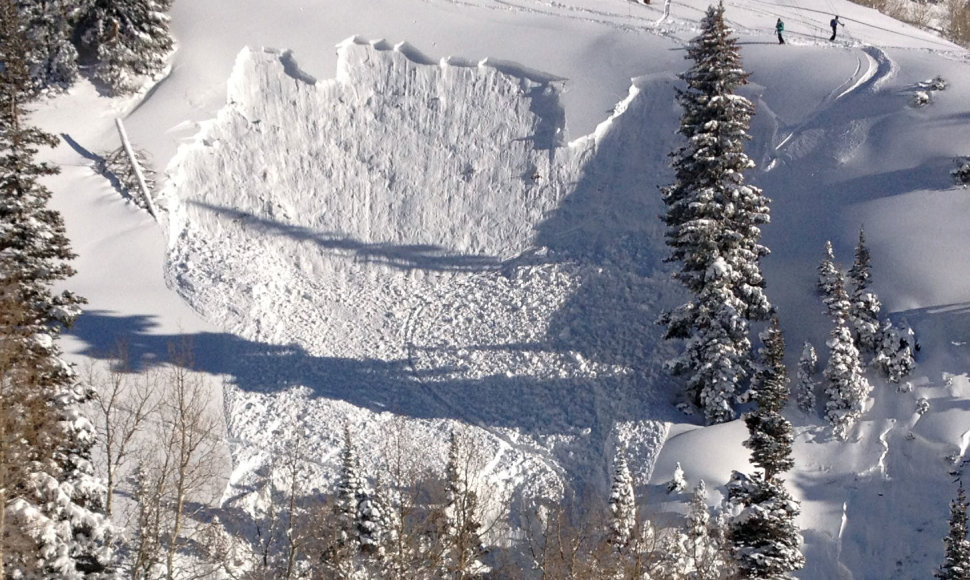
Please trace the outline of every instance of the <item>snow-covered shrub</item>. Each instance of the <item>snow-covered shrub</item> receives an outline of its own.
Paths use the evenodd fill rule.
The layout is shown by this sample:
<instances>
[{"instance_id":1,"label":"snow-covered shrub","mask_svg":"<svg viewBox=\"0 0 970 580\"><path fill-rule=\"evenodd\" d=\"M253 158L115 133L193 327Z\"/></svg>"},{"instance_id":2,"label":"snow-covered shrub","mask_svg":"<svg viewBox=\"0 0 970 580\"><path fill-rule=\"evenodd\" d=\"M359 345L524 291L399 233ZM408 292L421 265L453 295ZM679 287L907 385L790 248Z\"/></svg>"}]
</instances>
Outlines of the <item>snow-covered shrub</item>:
<instances>
[{"instance_id":1,"label":"snow-covered shrub","mask_svg":"<svg viewBox=\"0 0 970 580\"><path fill-rule=\"evenodd\" d=\"M677 465L674 469L674 476L671 480L667 482L667 493L679 493L687 489L687 480L684 476L684 471L678 460Z\"/></svg>"},{"instance_id":2,"label":"snow-covered shrub","mask_svg":"<svg viewBox=\"0 0 970 580\"><path fill-rule=\"evenodd\" d=\"M668 482L666 488L669 493L680 493L687 489L687 482L685 478L685 474L679 462L677 462L672 479Z\"/></svg>"},{"instance_id":3,"label":"snow-covered shrub","mask_svg":"<svg viewBox=\"0 0 970 580\"><path fill-rule=\"evenodd\" d=\"M918 415L922 415L926 413L930 408L930 404L928 399L924 397L920 397L916 402L915 411Z\"/></svg>"},{"instance_id":4,"label":"snow-covered shrub","mask_svg":"<svg viewBox=\"0 0 970 580\"><path fill-rule=\"evenodd\" d=\"M926 105L930 103L930 93L926 91L918 91L914 93L912 101L912 105L916 107L921 107Z\"/></svg>"},{"instance_id":5,"label":"snow-covered shrub","mask_svg":"<svg viewBox=\"0 0 970 580\"><path fill-rule=\"evenodd\" d=\"M966 184L970 184L970 160L966 160L959 168L952 171L952 173L955 177L959 183Z\"/></svg>"},{"instance_id":6,"label":"snow-covered shrub","mask_svg":"<svg viewBox=\"0 0 970 580\"><path fill-rule=\"evenodd\" d=\"M917 83L918 88L927 91L941 91L947 89L947 82L940 76L938 75L933 78Z\"/></svg>"}]
</instances>

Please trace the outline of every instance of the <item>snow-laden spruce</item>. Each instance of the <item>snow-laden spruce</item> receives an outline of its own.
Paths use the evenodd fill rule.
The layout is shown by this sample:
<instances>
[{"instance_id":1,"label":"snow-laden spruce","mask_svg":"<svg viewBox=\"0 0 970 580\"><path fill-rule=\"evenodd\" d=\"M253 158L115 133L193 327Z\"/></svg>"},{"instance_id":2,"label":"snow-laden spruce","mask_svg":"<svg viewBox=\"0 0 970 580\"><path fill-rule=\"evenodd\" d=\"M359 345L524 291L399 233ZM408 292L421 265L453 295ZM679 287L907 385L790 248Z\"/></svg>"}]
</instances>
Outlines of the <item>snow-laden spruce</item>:
<instances>
[{"instance_id":1,"label":"snow-laden spruce","mask_svg":"<svg viewBox=\"0 0 970 580\"><path fill-rule=\"evenodd\" d=\"M750 476L735 472L727 485L730 514L728 537L733 563L737 566L739 578L778 580L792 578L791 573L802 568L806 562L801 550L801 537L795 519L800 511L800 505L788 492L781 476L795 465L792 453L794 438L792 425L781 413L789 397L789 379L784 362L785 346L777 318L773 318L770 326L761 336L763 343L751 388L756 408L743 416L750 436L743 444L751 450L751 463L762 470Z\"/></svg>"},{"instance_id":2,"label":"snow-laden spruce","mask_svg":"<svg viewBox=\"0 0 970 580\"><path fill-rule=\"evenodd\" d=\"M72 368L62 360L56 338L79 314L83 299L66 290L55 294L54 287L75 273L69 262L73 257L61 215L47 206L52 194L39 180L57 173L56 167L35 161L38 148L56 146L57 138L27 125L25 104L32 89L27 59L30 47L14 3L0 2L0 126L0 432L0 510L0 578L61 578L70 580L111 576L112 560L110 539L113 529L104 514L105 488L95 476L91 458L95 438L93 427L81 410L92 393L78 385Z\"/></svg>"},{"instance_id":3,"label":"snow-laden spruce","mask_svg":"<svg viewBox=\"0 0 970 580\"><path fill-rule=\"evenodd\" d=\"M816 405L816 391L820 384L817 377L818 371L818 358L815 348L811 343L806 341L803 346L802 352L799 359L793 391L797 407L808 414L814 414Z\"/></svg>"},{"instance_id":4,"label":"snow-laden spruce","mask_svg":"<svg viewBox=\"0 0 970 580\"><path fill-rule=\"evenodd\" d=\"M760 473L750 476L734 471L727 486L728 495L726 509L731 514L729 536L732 558L738 569L738 578L773 580L793 579L792 572L802 568L806 562L800 547L800 535L795 521L801 510L798 503L778 480L766 480Z\"/></svg>"},{"instance_id":5,"label":"snow-laden spruce","mask_svg":"<svg viewBox=\"0 0 970 580\"><path fill-rule=\"evenodd\" d=\"M824 256L817 269L818 273L817 288L819 294L824 302L828 308L836 278L839 273L836 263L832 244L830 240L827 240L824 249Z\"/></svg>"},{"instance_id":6,"label":"snow-laden spruce","mask_svg":"<svg viewBox=\"0 0 970 580\"><path fill-rule=\"evenodd\" d=\"M685 351L668 365L673 374L686 376L688 397L703 410L707 423L718 423L735 418L734 405L749 374L751 351L748 320L765 320L771 309L765 290L759 260L770 252L760 241L762 225L769 221L769 201L759 188L746 184L742 173L755 165L742 150L753 113L753 103L733 92L746 83L749 75L742 68L736 39L724 19L724 4L709 8L701 24L701 34L690 42L687 55L695 64L679 77L688 84L676 97L684 110L679 131L688 142L672 154L676 181L662 190L666 211L666 241L671 251L668 260L679 264L674 276L693 294L690 301L664 315L661 321L667 325L666 337L686 340Z\"/></svg>"},{"instance_id":7,"label":"snow-laden spruce","mask_svg":"<svg viewBox=\"0 0 970 580\"><path fill-rule=\"evenodd\" d=\"M967 537L968 531L968 523L967 514L968 504L965 491L961 480L958 488L957 497L951 502L950 507L949 534L943 539L945 550L943 563L933 575L941 580L965 580L970 577L970 541Z\"/></svg>"},{"instance_id":8,"label":"snow-laden spruce","mask_svg":"<svg viewBox=\"0 0 970 580\"><path fill-rule=\"evenodd\" d=\"M674 580L720 580L729 576L733 569L733 563L727 558L728 554L724 542L724 530L718 527L723 523L711 517L706 484L701 479L692 492L684 524L672 541L668 553L665 579Z\"/></svg>"},{"instance_id":9,"label":"snow-laden spruce","mask_svg":"<svg viewBox=\"0 0 970 580\"><path fill-rule=\"evenodd\" d=\"M826 417L833 427L836 437L844 439L848 436L848 431L861 416L872 387L865 375L859 351L856 347L847 322L850 305L844 286L843 275L839 272L836 276L829 308L833 315L833 327L827 345L829 349L829 357L824 373L827 384L825 389L826 401Z\"/></svg>"},{"instance_id":10,"label":"snow-laden spruce","mask_svg":"<svg viewBox=\"0 0 970 580\"><path fill-rule=\"evenodd\" d=\"M870 290L871 278L871 259L869 250L865 242L865 234L864 229L860 228L858 242L855 251L855 257L847 277L850 284L850 289L848 294L850 306L848 314L850 325L853 331L855 344L861 351L871 353L877 350L880 328L879 315L881 304L876 294Z\"/></svg>"},{"instance_id":11,"label":"snow-laden spruce","mask_svg":"<svg viewBox=\"0 0 970 580\"><path fill-rule=\"evenodd\" d=\"M628 546L636 531L637 525L636 500L634 493L633 481L624 452L618 451L615 458L609 501L608 503L610 516L609 543L617 549L622 549Z\"/></svg>"},{"instance_id":12,"label":"snow-laden spruce","mask_svg":"<svg viewBox=\"0 0 970 580\"><path fill-rule=\"evenodd\" d=\"M79 15L83 10L83 3L76 0L19 0L17 4L21 13L21 19L24 23L29 49L27 59L32 86L36 89L51 86L65 87L73 83L78 77L77 50L71 41L75 23Z\"/></svg>"},{"instance_id":13,"label":"snow-laden spruce","mask_svg":"<svg viewBox=\"0 0 970 580\"><path fill-rule=\"evenodd\" d=\"M132 0L125 2L116 2L109 0L95 0L83 20L81 36L86 49L95 51L98 58L93 77L104 83L115 95L137 91L147 78L159 74L164 70L175 43L169 31L169 11L173 0Z\"/></svg>"}]
</instances>

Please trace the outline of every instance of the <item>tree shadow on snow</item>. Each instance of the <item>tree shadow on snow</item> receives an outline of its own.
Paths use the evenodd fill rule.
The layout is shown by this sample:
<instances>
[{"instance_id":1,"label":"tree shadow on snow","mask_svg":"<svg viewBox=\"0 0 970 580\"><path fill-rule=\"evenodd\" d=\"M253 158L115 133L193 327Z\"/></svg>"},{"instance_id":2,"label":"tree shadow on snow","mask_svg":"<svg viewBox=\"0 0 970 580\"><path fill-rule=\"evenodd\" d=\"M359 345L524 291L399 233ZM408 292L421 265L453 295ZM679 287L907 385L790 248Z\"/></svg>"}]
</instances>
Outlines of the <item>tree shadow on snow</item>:
<instances>
[{"instance_id":1,"label":"tree shadow on snow","mask_svg":"<svg viewBox=\"0 0 970 580\"><path fill-rule=\"evenodd\" d=\"M375 412L389 411L414 418L433 419L468 419L469 409L478 410L474 419L488 425L538 431L557 426L583 430L596 426L597 400L586 379L572 378L554 380L498 375L474 379L455 379L449 376L451 369L443 368L413 372L407 360L365 360L312 355L298 345L278 345L251 341L228 333L165 334L152 332L152 319L142 316L115 316L103 311L85 312L68 333L87 344L79 353L92 358L112 359L119 339L125 339L131 372L140 372L155 366L172 362L170 352L184 343L190 350L187 365L194 371L225 376L228 383L248 392L276 392L299 386L310 388L314 396L344 401ZM515 401L514 412L509 412L508 401ZM622 419L636 419L632 411ZM604 378L600 382L620 381L615 378Z\"/></svg>"},{"instance_id":2,"label":"tree shadow on snow","mask_svg":"<svg viewBox=\"0 0 970 580\"><path fill-rule=\"evenodd\" d=\"M248 228L267 234L315 244L322 250L355 254L357 259L405 270L417 269L435 271L483 271L500 267L503 261L493 256L471 254L461 254L449 253L444 247L428 244L394 244L383 242L375 243L356 240L340 234L318 231L311 228L289 224L232 208L194 201L187 201L192 205L212 212Z\"/></svg>"}]
</instances>

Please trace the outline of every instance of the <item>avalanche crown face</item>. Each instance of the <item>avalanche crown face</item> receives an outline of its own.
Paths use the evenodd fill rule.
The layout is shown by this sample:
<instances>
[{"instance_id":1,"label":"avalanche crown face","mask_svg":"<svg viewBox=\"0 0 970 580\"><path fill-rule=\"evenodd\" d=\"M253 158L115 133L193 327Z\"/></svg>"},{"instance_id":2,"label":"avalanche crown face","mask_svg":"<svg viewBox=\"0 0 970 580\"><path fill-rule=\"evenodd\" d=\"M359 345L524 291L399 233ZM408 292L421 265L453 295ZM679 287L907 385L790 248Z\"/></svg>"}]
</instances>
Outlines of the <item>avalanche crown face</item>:
<instances>
[{"instance_id":1,"label":"avalanche crown face","mask_svg":"<svg viewBox=\"0 0 970 580\"><path fill-rule=\"evenodd\" d=\"M388 411L416 418L453 419L489 426L485 438L510 429L556 439L537 445L570 472L585 471L601 461L596 451L617 421L642 420L641 429L622 436L651 447L661 442L663 426L649 420L662 405L646 405L637 385L652 384L659 369L649 342L657 339L656 302L671 282L658 268L661 244L658 199L641 195L642 184L657 180L667 159L659 151L645 164L641 152L669 144L643 131L652 99L671 98L671 74L639 82L596 135L565 144L559 80L506 63L429 62L412 48L350 40L341 45L336 79L319 82L296 68L288 52L243 50L229 81L227 105L177 157L170 182L170 276L179 292L198 310L243 337L235 374L241 391L279 392L295 386L309 389L308 406L349 403L363 413ZM537 469L531 480L560 476L558 467ZM520 462L532 463L521 451L507 449ZM650 461L635 466L639 473L649 472Z\"/></svg>"}]
</instances>

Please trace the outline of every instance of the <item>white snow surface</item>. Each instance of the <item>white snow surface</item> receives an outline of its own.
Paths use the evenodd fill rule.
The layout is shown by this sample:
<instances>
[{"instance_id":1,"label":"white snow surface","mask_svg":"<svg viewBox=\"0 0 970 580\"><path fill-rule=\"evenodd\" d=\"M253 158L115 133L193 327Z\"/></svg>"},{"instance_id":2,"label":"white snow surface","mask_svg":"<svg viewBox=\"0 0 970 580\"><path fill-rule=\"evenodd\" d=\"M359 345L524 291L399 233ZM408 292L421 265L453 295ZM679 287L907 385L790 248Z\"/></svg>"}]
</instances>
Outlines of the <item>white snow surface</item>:
<instances>
[{"instance_id":1,"label":"white snow surface","mask_svg":"<svg viewBox=\"0 0 970 580\"><path fill-rule=\"evenodd\" d=\"M655 319L685 296L668 275L658 188L672 179L667 156L678 144L677 74L687 68L684 43L697 33L705 2L675 2L662 20L662 3L647 5L621 0L333 0L201 0L176 3L172 25L179 44L168 75L132 99L108 99L86 82L38 107L35 122L65 139L49 156L63 171L49 182L77 253L79 274L66 285L91 301L64 345L77 359L102 356L122 336L142 366L164 357L170 342L185 334L193 341L195 369L211 377L213 403L225 412L231 463L222 505L259 510L258 480L272 470L273 455L298 443L311 459L312 487L326 491L336 472L343 425L351 426L366 471L380 468L388 429L404 425L419 464L442 470L448 431L464 425L489 455L482 478L517 499L553 494L565 483L607 490L612 451L624 447L641 499L659 519L681 510L688 498L667 496L664 489L679 461L691 487L701 478L714 490L736 469L748 469L743 421L705 428L675 408L677 386L660 368L678 345L663 342ZM970 439L970 262L969 194L948 175L968 150L970 66L966 50L865 8L837 0L798 3L737 0L726 3L752 81L742 92L757 105L748 152L758 165L747 177L774 200L764 239L773 252L764 262L768 295L779 311L793 370L803 341L813 341L823 364L829 324L813 287L825 240L832 240L837 260L848 266L861 224L872 254L874 286L892 320L913 326L922 347L908 390L878 380L866 412L847 442L835 441L820 417L789 412L797 427L796 466L787 481L801 503L807 565L800 579L927 578L941 560L948 508ZM117 147L116 116L123 116L133 145L149 151L160 174L158 224L93 171L93 156ZM922 107L912 107L913 96L938 74L949 82ZM837 43L828 43L828 19L836 12L846 24ZM773 21L785 19L788 45L774 45Z\"/></svg>"}]
</instances>

